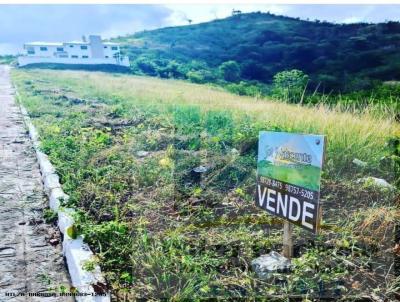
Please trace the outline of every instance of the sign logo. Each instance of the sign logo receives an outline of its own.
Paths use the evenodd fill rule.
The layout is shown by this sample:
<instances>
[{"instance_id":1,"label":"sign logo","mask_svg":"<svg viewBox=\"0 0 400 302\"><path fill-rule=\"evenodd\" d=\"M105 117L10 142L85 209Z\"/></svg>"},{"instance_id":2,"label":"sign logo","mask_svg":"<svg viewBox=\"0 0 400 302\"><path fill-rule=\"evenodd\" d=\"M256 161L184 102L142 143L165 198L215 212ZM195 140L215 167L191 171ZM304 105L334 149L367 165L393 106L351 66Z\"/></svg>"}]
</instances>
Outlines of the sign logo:
<instances>
[{"instance_id":1,"label":"sign logo","mask_svg":"<svg viewBox=\"0 0 400 302\"><path fill-rule=\"evenodd\" d=\"M325 144L325 136L317 135L307 135L278 132L262 131L259 135L259 142L257 172L257 184L256 205L264 209L271 214L283 218L312 232L317 233L319 222L319 201L321 172L323 163Z\"/></svg>"}]
</instances>

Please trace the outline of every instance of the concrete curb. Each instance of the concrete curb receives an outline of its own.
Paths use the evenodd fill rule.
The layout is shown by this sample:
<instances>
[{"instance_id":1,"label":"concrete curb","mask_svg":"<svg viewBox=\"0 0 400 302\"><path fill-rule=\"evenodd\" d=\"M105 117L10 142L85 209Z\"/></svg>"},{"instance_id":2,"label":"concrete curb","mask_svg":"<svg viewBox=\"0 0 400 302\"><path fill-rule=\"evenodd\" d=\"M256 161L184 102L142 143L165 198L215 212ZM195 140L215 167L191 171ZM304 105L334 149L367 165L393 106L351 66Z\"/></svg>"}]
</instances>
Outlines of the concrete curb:
<instances>
[{"instance_id":1,"label":"concrete curb","mask_svg":"<svg viewBox=\"0 0 400 302\"><path fill-rule=\"evenodd\" d=\"M27 111L21 103L19 93L14 85L16 95L24 121L35 149L39 165L45 192L49 199L49 207L58 214L58 226L63 236L63 253L66 259L68 269L72 283L79 293L88 294L84 296L75 296L76 301L81 302L110 302L110 294L108 291L105 296L95 294L104 290L106 283L99 266L95 265L93 270L87 271L83 269L84 264L94 259L94 255L87 244L83 242L83 237L71 238L67 233L67 229L73 226L74 222L73 216L75 212L73 209L60 207L64 200L68 199L68 195L64 193L59 182L59 177L56 173L55 169L48 158L48 156L39 150L40 141L38 133L32 123Z\"/></svg>"}]
</instances>

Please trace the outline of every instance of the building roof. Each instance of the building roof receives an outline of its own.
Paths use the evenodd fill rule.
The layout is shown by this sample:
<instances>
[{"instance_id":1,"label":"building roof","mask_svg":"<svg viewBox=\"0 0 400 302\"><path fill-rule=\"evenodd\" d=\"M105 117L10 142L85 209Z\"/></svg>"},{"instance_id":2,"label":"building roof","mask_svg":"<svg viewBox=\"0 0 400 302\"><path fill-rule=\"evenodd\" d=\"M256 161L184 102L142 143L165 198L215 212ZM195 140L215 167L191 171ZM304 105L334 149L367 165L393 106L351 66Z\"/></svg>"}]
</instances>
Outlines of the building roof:
<instances>
[{"instance_id":1,"label":"building roof","mask_svg":"<svg viewBox=\"0 0 400 302\"><path fill-rule=\"evenodd\" d=\"M63 42L64 46L66 44L74 44L83 45L87 45L91 44L89 42L79 41L71 41L67 42Z\"/></svg>"},{"instance_id":2,"label":"building roof","mask_svg":"<svg viewBox=\"0 0 400 302\"><path fill-rule=\"evenodd\" d=\"M24 45L29 46L63 46L63 43L59 42L44 42L36 41L34 42L29 42L24 44Z\"/></svg>"},{"instance_id":3,"label":"building roof","mask_svg":"<svg viewBox=\"0 0 400 302\"><path fill-rule=\"evenodd\" d=\"M32 42L29 42L24 44L24 46L61 46L74 44L75 45L90 45L90 42L80 41L59 42L49 42L36 41ZM103 42L103 45L113 46L117 46L119 45L118 43L110 42Z\"/></svg>"}]
</instances>

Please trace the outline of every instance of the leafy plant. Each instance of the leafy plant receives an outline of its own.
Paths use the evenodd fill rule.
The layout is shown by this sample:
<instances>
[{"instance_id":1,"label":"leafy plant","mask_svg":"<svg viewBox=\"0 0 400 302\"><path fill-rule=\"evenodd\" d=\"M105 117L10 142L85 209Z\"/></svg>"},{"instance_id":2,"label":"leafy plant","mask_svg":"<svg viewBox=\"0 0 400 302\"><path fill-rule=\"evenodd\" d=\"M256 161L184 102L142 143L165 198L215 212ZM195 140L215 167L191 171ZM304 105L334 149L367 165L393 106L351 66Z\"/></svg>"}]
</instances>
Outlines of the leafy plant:
<instances>
[{"instance_id":1,"label":"leafy plant","mask_svg":"<svg viewBox=\"0 0 400 302\"><path fill-rule=\"evenodd\" d=\"M230 60L232 61L227 61L221 64L219 68L219 69L222 74L223 79L229 82L235 82L239 80L240 78L240 67L238 63L234 61Z\"/></svg>"},{"instance_id":2,"label":"leafy plant","mask_svg":"<svg viewBox=\"0 0 400 302\"><path fill-rule=\"evenodd\" d=\"M294 69L289 71L283 71L276 74L273 81L274 85L274 93L277 97L289 102L294 103L301 103L303 100L304 91L305 91L308 80L308 75L304 74L301 70Z\"/></svg>"},{"instance_id":3,"label":"leafy plant","mask_svg":"<svg viewBox=\"0 0 400 302\"><path fill-rule=\"evenodd\" d=\"M45 218L46 223L55 223L57 221L58 217L58 216L57 212L56 212L51 209L45 209L43 214L44 220Z\"/></svg>"}]
</instances>

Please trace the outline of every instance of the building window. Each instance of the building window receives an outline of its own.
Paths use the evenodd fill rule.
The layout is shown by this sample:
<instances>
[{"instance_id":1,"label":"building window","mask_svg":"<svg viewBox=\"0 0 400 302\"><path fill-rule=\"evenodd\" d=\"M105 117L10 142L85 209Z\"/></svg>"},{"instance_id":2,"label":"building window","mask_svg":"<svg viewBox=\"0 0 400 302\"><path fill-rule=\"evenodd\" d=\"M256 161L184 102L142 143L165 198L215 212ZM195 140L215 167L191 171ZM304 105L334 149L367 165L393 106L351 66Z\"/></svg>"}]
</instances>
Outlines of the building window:
<instances>
[{"instance_id":1,"label":"building window","mask_svg":"<svg viewBox=\"0 0 400 302\"><path fill-rule=\"evenodd\" d=\"M40 50L43 51L47 51L47 47L40 47Z\"/></svg>"},{"instance_id":2,"label":"building window","mask_svg":"<svg viewBox=\"0 0 400 302\"><path fill-rule=\"evenodd\" d=\"M55 49L59 52L63 52L64 50L64 48L62 47L58 47Z\"/></svg>"},{"instance_id":3,"label":"building window","mask_svg":"<svg viewBox=\"0 0 400 302\"><path fill-rule=\"evenodd\" d=\"M116 50L118 50L118 47L115 46L114 45L111 49L115 51Z\"/></svg>"},{"instance_id":4,"label":"building window","mask_svg":"<svg viewBox=\"0 0 400 302\"><path fill-rule=\"evenodd\" d=\"M86 45L82 45L79 47L83 50L86 50L87 48L87 46Z\"/></svg>"},{"instance_id":5,"label":"building window","mask_svg":"<svg viewBox=\"0 0 400 302\"><path fill-rule=\"evenodd\" d=\"M71 58L78 58L78 56L76 55L71 55Z\"/></svg>"},{"instance_id":6,"label":"building window","mask_svg":"<svg viewBox=\"0 0 400 302\"><path fill-rule=\"evenodd\" d=\"M82 58L88 58L88 56L87 55L83 55Z\"/></svg>"}]
</instances>

